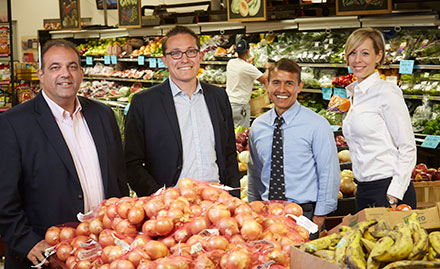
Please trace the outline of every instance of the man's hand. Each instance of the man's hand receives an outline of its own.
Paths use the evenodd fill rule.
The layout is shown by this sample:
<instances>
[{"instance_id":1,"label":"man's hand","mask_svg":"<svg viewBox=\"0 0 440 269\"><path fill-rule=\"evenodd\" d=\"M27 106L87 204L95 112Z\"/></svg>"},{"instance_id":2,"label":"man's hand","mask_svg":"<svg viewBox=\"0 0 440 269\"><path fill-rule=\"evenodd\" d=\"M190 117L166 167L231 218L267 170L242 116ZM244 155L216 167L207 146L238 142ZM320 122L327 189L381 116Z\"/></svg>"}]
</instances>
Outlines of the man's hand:
<instances>
[{"instance_id":1,"label":"man's hand","mask_svg":"<svg viewBox=\"0 0 440 269\"><path fill-rule=\"evenodd\" d=\"M37 265L42 261L45 259L44 253L47 248L52 247L44 240L42 240L36 244L29 252L26 257L35 265ZM45 265L48 265L49 263L46 259Z\"/></svg>"},{"instance_id":2,"label":"man's hand","mask_svg":"<svg viewBox=\"0 0 440 269\"><path fill-rule=\"evenodd\" d=\"M322 225L323 225L325 220L325 216L320 216L314 215L312 221L316 224L318 225L318 232L322 231L321 230Z\"/></svg>"}]
</instances>

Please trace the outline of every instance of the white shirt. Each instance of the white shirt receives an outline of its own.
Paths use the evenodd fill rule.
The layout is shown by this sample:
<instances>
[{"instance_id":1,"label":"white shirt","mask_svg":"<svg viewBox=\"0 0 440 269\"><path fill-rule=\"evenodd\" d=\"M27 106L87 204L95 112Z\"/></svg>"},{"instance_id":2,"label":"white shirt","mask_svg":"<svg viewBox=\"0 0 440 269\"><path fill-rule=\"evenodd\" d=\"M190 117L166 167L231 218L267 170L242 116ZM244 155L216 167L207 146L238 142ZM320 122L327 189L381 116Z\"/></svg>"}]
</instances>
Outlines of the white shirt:
<instances>
[{"instance_id":1,"label":"white shirt","mask_svg":"<svg viewBox=\"0 0 440 269\"><path fill-rule=\"evenodd\" d=\"M230 103L243 104L248 104L250 99L255 80L264 75L253 65L240 58L236 58L228 61L226 69L226 90Z\"/></svg>"},{"instance_id":2,"label":"white shirt","mask_svg":"<svg viewBox=\"0 0 440 269\"><path fill-rule=\"evenodd\" d=\"M410 182L412 170L416 163L416 145L408 110L400 88L393 84L380 79L380 75L376 72L360 83L356 81L347 87L347 93L350 98L351 106L343 122L343 133L348 143L354 176L359 182L367 182L392 177L391 183L386 194L402 199Z\"/></svg>"},{"instance_id":3,"label":"white shirt","mask_svg":"<svg viewBox=\"0 0 440 269\"><path fill-rule=\"evenodd\" d=\"M87 124L86 120L81 112L82 108L78 99L76 101L75 111L71 114L53 101L46 95L43 88L42 94L53 114L71 154L80 182L83 191L84 207L84 212L90 211L100 205L104 198L104 191L100 166L96 148L94 141Z\"/></svg>"},{"instance_id":4,"label":"white shirt","mask_svg":"<svg viewBox=\"0 0 440 269\"><path fill-rule=\"evenodd\" d=\"M173 97L177 115L181 137L183 153L183 167L179 178L186 177L201 181L219 182L219 172L215 148L215 143L214 132L208 108L206 104L202 87L198 81L196 91L192 94L191 98L174 83L170 77L170 85Z\"/></svg>"}]
</instances>

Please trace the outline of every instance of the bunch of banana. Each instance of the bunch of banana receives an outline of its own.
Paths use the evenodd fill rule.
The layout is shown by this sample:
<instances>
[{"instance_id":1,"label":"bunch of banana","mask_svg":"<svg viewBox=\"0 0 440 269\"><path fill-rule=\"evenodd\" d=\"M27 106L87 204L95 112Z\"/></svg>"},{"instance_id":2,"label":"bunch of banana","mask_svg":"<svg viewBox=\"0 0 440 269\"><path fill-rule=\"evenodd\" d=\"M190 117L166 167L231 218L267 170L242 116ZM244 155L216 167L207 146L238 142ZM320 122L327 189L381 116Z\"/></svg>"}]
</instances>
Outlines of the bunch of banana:
<instances>
[{"instance_id":1,"label":"bunch of banana","mask_svg":"<svg viewBox=\"0 0 440 269\"><path fill-rule=\"evenodd\" d=\"M421 226L417 218L417 214L414 213L409 216L406 223L400 223L393 228L384 220L371 220L360 222L352 228L346 226L342 226L339 232L302 244L300 248L305 251L334 263L353 269L362 268L371 269L384 268L388 269L395 268L440 268L440 232L431 232L429 235Z\"/></svg>"}]
</instances>

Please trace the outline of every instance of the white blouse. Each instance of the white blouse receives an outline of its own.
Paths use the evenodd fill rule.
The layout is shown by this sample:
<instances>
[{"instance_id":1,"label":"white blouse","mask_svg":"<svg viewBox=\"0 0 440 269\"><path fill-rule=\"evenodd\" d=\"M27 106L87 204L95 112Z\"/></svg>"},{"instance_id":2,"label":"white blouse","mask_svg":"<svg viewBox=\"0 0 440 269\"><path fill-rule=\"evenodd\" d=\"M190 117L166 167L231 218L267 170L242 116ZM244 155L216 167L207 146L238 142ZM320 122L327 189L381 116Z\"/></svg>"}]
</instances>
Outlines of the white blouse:
<instances>
[{"instance_id":1,"label":"white blouse","mask_svg":"<svg viewBox=\"0 0 440 269\"><path fill-rule=\"evenodd\" d=\"M411 173L416 163L416 146L409 113L400 88L392 83L382 80L377 71L359 84L357 80L347 87L347 93L351 102L351 106L343 122L343 133L349 147L354 177L361 182L367 182L392 177L391 183L386 194L402 199L411 180Z\"/></svg>"}]
</instances>

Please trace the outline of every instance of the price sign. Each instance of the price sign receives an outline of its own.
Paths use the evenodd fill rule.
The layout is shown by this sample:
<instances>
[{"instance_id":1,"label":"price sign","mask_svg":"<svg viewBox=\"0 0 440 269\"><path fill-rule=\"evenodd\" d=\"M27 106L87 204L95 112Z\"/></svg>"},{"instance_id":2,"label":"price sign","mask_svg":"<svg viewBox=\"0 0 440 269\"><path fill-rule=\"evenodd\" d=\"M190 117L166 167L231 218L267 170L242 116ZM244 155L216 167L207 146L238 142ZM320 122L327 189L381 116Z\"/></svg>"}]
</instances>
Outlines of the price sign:
<instances>
[{"instance_id":1,"label":"price sign","mask_svg":"<svg viewBox=\"0 0 440 269\"><path fill-rule=\"evenodd\" d=\"M349 74L353 73L349 65L347 68L349 73L351 73Z\"/></svg>"},{"instance_id":2,"label":"price sign","mask_svg":"<svg viewBox=\"0 0 440 269\"><path fill-rule=\"evenodd\" d=\"M149 67L151 68L155 68L157 67L157 63L156 58L149 58Z\"/></svg>"},{"instance_id":3,"label":"price sign","mask_svg":"<svg viewBox=\"0 0 440 269\"><path fill-rule=\"evenodd\" d=\"M341 127L342 126L335 125L331 125L331 127L334 132L339 130Z\"/></svg>"},{"instance_id":4,"label":"price sign","mask_svg":"<svg viewBox=\"0 0 440 269\"><path fill-rule=\"evenodd\" d=\"M86 65L93 65L93 57L91 56L86 56Z\"/></svg>"},{"instance_id":5,"label":"price sign","mask_svg":"<svg viewBox=\"0 0 440 269\"><path fill-rule=\"evenodd\" d=\"M113 64L117 64L117 56L116 55L112 55L111 58L111 63Z\"/></svg>"},{"instance_id":6,"label":"price sign","mask_svg":"<svg viewBox=\"0 0 440 269\"><path fill-rule=\"evenodd\" d=\"M400 62L399 69L399 73L402 74L412 74L413 72L414 64L414 60L401 60Z\"/></svg>"},{"instance_id":7,"label":"price sign","mask_svg":"<svg viewBox=\"0 0 440 269\"><path fill-rule=\"evenodd\" d=\"M111 63L110 56L108 55L104 55L104 64L109 65Z\"/></svg>"},{"instance_id":8,"label":"price sign","mask_svg":"<svg viewBox=\"0 0 440 269\"><path fill-rule=\"evenodd\" d=\"M159 58L157 59L158 65L158 67L161 68L165 68L166 67L163 62L161 58Z\"/></svg>"},{"instance_id":9,"label":"price sign","mask_svg":"<svg viewBox=\"0 0 440 269\"><path fill-rule=\"evenodd\" d=\"M145 57L143 55L139 55L141 56L138 56L138 65L144 65L145 61Z\"/></svg>"},{"instance_id":10,"label":"price sign","mask_svg":"<svg viewBox=\"0 0 440 269\"><path fill-rule=\"evenodd\" d=\"M330 100L333 93L333 89L331 88L322 88L323 101L324 100Z\"/></svg>"},{"instance_id":11,"label":"price sign","mask_svg":"<svg viewBox=\"0 0 440 269\"><path fill-rule=\"evenodd\" d=\"M344 98L347 98L347 96L345 88L334 88L334 95Z\"/></svg>"},{"instance_id":12,"label":"price sign","mask_svg":"<svg viewBox=\"0 0 440 269\"><path fill-rule=\"evenodd\" d=\"M424 140L422 144L421 143L421 147L427 148L436 149L438 145L440 142L440 136L428 135Z\"/></svg>"}]
</instances>

